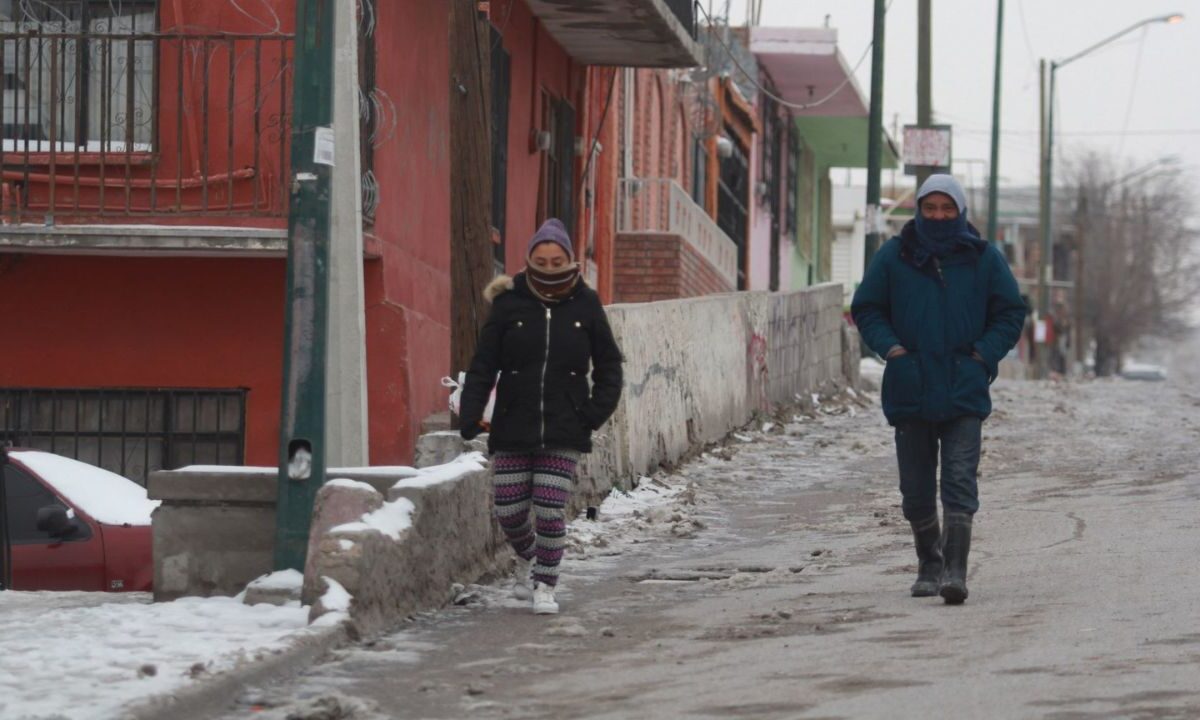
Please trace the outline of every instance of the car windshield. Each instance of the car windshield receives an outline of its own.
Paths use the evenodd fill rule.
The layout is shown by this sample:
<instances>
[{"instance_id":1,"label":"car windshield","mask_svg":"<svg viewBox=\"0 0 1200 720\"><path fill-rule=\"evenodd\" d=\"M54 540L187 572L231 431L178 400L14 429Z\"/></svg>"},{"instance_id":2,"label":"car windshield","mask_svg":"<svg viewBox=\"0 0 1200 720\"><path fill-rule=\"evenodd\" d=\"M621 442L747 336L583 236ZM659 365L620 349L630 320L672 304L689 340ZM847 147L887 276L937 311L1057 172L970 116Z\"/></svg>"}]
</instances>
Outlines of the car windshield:
<instances>
[{"instance_id":1,"label":"car windshield","mask_svg":"<svg viewBox=\"0 0 1200 720\"><path fill-rule=\"evenodd\" d=\"M42 451L16 451L9 454L50 484L58 494L98 522L111 525L151 525L151 512L161 503L148 499L146 489L122 476L82 462Z\"/></svg>"}]
</instances>

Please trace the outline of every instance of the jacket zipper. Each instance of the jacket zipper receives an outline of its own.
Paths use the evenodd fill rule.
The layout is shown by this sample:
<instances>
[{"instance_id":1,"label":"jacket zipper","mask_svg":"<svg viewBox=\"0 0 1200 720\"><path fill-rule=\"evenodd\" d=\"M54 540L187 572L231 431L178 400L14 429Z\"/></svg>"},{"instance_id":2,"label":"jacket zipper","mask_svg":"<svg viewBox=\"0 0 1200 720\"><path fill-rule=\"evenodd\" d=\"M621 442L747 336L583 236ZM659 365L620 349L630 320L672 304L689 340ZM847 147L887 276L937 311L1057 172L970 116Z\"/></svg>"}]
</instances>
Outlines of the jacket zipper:
<instances>
[{"instance_id":1,"label":"jacket zipper","mask_svg":"<svg viewBox=\"0 0 1200 720\"><path fill-rule=\"evenodd\" d=\"M941 291L941 306L943 326L943 351L947 353L951 362L949 366L950 374L947 401L953 403L952 395L957 373L957 366L958 359L953 349L949 347L948 340L949 325L948 320L948 287L940 260L935 257L934 264L938 274Z\"/></svg>"},{"instance_id":2,"label":"jacket zipper","mask_svg":"<svg viewBox=\"0 0 1200 720\"><path fill-rule=\"evenodd\" d=\"M546 321L545 342L545 350L544 361L541 376L540 409L540 445L545 448L545 381L548 367L548 363L550 351L550 339L552 310L547 306L545 314Z\"/></svg>"}]
</instances>

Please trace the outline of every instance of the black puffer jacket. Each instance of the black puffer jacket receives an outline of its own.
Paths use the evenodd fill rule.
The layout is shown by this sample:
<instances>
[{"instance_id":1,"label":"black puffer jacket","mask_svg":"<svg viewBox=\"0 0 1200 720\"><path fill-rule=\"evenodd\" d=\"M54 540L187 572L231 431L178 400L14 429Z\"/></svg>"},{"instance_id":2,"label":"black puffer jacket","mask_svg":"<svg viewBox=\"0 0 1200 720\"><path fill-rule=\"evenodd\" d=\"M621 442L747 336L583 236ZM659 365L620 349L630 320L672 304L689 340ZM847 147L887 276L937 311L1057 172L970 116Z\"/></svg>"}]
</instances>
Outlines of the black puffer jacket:
<instances>
[{"instance_id":1,"label":"black puffer jacket","mask_svg":"<svg viewBox=\"0 0 1200 720\"><path fill-rule=\"evenodd\" d=\"M622 390L622 358L598 295L581 281L567 298L554 305L543 304L529 291L523 273L512 278L500 277L484 293L492 297L493 307L481 334L461 398L462 435L469 439L480 433L479 425L495 378L500 373L489 441L490 452L561 448L591 452L591 434L615 412ZM590 390L587 376L590 363L592 380Z\"/></svg>"}]
</instances>

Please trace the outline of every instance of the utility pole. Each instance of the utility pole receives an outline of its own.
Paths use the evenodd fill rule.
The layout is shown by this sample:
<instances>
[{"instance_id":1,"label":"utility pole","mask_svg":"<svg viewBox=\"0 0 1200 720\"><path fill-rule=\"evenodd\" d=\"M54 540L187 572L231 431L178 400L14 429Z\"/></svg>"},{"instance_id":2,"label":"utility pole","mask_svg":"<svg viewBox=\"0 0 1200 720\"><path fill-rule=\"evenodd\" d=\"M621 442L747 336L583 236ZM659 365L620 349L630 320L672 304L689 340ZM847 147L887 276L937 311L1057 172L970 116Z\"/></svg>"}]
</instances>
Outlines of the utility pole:
<instances>
[{"instance_id":1,"label":"utility pole","mask_svg":"<svg viewBox=\"0 0 1200 720\"><path fill-rule=\"evenodd\" d=\"M872 64L868 148L868 168L866 210L866 227L864 273L869 266L871 259L880 246L883 221L880 203L881 199L881 171L884 62L884 49L886 14L886 0L875 0L872 53Z\"/></svg>"},{"instance_id":2,"label":"utility pole","mask_svg":"<svg viewBox=\"0 0 1200 720\"><path fill-rule=\"evenodd\" d=\"M474 353L479 332L489 312L481 292L493 273L491 231L490 36L487 19L478 13L476 0L449 0L450 87L451 309L451 378L467 369Z\"/></svg>"},{"instance_id":3,"label":"utility pole","mask_svg":"<svg viewBox=\"0 0 1200 720\"><path fill-rule=\"evenodd\" d=\"M315 495L325 480L326 353L328 330L331 194L334 156L333 111L334 11L332 0L296 0L296 34L291 152L291 174L287 295L276 538L274 568L303 570Z\"/></svg>"},{"instance_id":4,"label":"utility pole","mask_svg":"<svg viewBox=\"0 0 1200 720\"><path fill-rule=\"evenodd\" d=\"M997 243L999 154L1002 65L1002 52L1004 9L1004 0L997 0L997 10L996 33L991 147L989 170L987 240L993 243Z\"/></svg>"},{"instance_id":5,"label":"utility pole","mask_svg":"<svg viewBox=\"0 0 1200 720\"><path fill-rule=\"evenodd\" d=\"M919 0L918 7L918 68L917 89L918 127L929 128L932 124L931 76L931 0ZM918 189L932 173L932 169L928 167L919 167L916 175Z\"/></svg>"},{"instance_id":6,"label":"utility pole","mask_svg":"<svg viewBox=\"0 0 1200 720\"><path fill-rule=\"evenodd\" d=\"M1048 308L1049 289L1045 269L1048 263L1047 257L1050 243L1050 161L1049 122L1047 86L1047 63L1043 58L1039 63L1040 157L1040 178L1039 221L1040 241L1039 258L1035 268L1038 275L1038 292L1035 319L1039 324L1044 322ZM1036 344L1038 379L1045 378L1048 367L1048 348L1043 341Z\"/></svg>"},{"instance_id":7,"label":"utility pole","mask_svg":"<svg viewBox=\"0 0 1200 720\"><path fill-rule=\"evenodd\" d=\"M1074 311L1074 330L1073 339L1075 364L1082 376L1086 361L1084 346L1086 342L1085 329L1085 289L1086 283L1084 275L1086 269L1085 256L1085 246L1089 230L1088 197L1081 182L1079 189L1076 210L1075 260Z\"/></svg>"}]
</instances>

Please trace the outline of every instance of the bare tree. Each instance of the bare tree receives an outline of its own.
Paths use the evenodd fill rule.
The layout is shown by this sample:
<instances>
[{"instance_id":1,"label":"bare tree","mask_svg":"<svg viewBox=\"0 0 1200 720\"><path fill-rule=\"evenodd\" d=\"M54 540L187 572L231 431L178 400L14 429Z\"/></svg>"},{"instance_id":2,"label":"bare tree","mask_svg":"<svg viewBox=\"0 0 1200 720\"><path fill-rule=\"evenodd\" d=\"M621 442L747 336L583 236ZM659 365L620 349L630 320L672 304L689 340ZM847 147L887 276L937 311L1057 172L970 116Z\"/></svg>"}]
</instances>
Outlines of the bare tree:
<instances>
[{"instance_id":1,"label":"bare tree","mask_svg":"<svg viewBox=\"0 0 1200 720\"><path fill-rule=\"evenodd\" d=\"M1185 331L1188 310L1200 296L1200 231L1196 226L1195 186L1182 171L1160 165L1121 174L1112 158L1093 151L1074 164L1072 175L1077 195L1077 218L1079 246L1083 251L1083 319L1095 343L1095 372L1104 377L1120 370L1123 357L1140 338L1150 335L1173 336Z\"/></svg>"}]
</instances>

